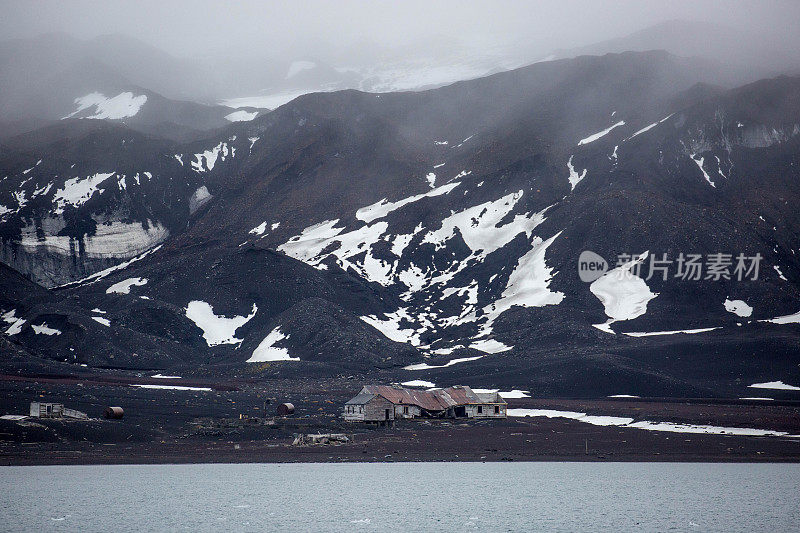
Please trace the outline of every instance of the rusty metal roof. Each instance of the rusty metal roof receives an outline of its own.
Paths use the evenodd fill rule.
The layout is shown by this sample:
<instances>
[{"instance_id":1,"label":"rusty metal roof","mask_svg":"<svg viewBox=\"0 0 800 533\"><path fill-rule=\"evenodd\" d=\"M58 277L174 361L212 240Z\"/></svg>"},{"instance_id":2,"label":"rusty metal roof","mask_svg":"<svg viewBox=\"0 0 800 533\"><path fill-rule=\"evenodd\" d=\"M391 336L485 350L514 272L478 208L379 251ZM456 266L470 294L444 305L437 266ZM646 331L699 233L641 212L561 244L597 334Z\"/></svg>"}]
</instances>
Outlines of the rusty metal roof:
<instances>
[{"instance_id":1,"label":"rusty metal roof","mask_svg":"<svg viewBox=\"0 0 800 533\"><path fill-rule=\"evenodd\" d=\"M431 411L439 411L447 409L450 405L443 401L435 391L424 391L384 385L368 385L363 388L361 393L366 392L384 397L393 404L399 404L416 405L423 409Z\"/></svg>"},{"instance_id":2,"label":"rusty metal roof","mask_svg":"<svg viewBox=\"0 0 800 533\"><path fill-rule=\"evenodd\" d=\"M464 405L480 403L482 402L473 391L469 387L463 386L455 386L440 390L440 393L448 398L455 405Z\"/></svg>"},{"instance_id":3,"label":"rusty metal roof","mask_svg":"<svg viewBox=\"0 0 800 533\"><path fill-rule=\"evenodd\" d=\"M356 399L362 400L365 395L375 395L380 396L394 404L414 405L429 411L442 411L454 406L462 405L503 402L499 396L479 395L466 386L457 386L427 391L406 388L398 386L378 385L365 385L358 395L347 403L355 403Z\"/></svg>"}]
</instances>

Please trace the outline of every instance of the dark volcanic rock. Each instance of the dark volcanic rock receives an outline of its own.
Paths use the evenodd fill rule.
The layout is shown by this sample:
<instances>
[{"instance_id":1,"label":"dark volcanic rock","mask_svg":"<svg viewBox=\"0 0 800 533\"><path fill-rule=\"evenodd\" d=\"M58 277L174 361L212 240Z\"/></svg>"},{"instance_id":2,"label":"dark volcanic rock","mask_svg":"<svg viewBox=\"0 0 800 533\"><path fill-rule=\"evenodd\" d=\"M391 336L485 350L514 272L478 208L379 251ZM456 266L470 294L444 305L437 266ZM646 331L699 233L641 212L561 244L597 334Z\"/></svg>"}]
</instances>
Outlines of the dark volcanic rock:
<instances>
[{"instance_id":1,"label":"dark volcanic rock","mask_svg":"<svg viewBox=\"0 0 800 533\"><path fill-rule=\"evenodd\" d=\"M205 139L181 145L129 132L122 126L90 128L65 124L20 138L3 150L0 202L7 210L0 222L6 248L4 260L49 285L74 280L104 266L139 257L128 266L46 295L82 309L101 308L116 326L109 341L138 356L114 354L115 365L181 364L240 370L264 342L295 360L264 362L262 375L319 375L350 371L388 371L399 379L425 378L438 383L494 384L578 396L617 394L701 396L751 396L748 385L761 381L800 382L797 320L758 322L798 312L800 205L800 78L774 78L730 90L712 86L722 75L702 60L677 58L658 51L547 62L426 92L375 95L351 91L306 95L248 123L235 124ZM674 263L666 278L648 273L653 258L719 254L762 256L757 280L719 279L680 280ZM616 268L619 254L642 258L641 277L591 286L578 278L577 260L583 250L596 252ZM59 204L55 194L72 178L76 187L98 173L111 173L85 201ZM137 243L114 255L97 252L117 240L104 237L112 226ZM69 334L72 314L47 308L37 312L66 330L53 346L82 330ZM205 310L205 320L187 317L190 304ZM20 259L19 250L56 257ZM223 343L212 341L217 327L227 330ZM97 354L90 363L110 365L110 357Z\"/></svg>"}]
</instances>

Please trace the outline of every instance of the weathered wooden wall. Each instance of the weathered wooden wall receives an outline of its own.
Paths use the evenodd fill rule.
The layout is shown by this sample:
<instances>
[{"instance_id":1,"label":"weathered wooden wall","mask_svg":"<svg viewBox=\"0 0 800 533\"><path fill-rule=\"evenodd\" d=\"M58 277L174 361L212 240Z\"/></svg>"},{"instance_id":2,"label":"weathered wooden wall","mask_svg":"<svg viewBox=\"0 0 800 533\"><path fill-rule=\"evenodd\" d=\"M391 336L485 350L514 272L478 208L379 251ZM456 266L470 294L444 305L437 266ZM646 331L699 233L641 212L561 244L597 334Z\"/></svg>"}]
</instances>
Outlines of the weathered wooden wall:
<instances>
[{"instance_id":1,"label":"weathered wooden wall","mask_svg":"<svg viewBox=\"0 0 800 533\"><path fill-rule=\"evenodd\" d=\"M386 421L385 409L389 409L389 420L395 420L395 412L392 403L385 399L379 396L376 396L368 402L364 407L364 421Z\"/></svg>"}]
</instances>

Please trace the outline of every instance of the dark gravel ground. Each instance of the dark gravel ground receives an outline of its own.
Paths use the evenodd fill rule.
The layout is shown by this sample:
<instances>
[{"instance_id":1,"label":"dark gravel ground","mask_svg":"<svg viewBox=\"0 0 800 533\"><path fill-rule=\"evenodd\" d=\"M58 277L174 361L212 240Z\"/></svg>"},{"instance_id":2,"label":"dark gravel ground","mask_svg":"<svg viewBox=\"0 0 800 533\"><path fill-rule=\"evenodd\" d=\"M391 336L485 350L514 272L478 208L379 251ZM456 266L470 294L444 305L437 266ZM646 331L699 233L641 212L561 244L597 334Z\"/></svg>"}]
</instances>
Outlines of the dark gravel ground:
<instances>
[{"instance_id":1,"label":"dark gravel ground","mask_svg":"<svg viewBox=\"0 0 800 533\"><path fill-rule=\"evenodd\" d=\"M211 387L213 391L185 391L144 389L131 386L136 383L168 384L168 380L156 380L128 374L108 373L72 377L54 376L0 376L0 414L26 414L30 400L56 401L89 414L91 421L42 420L19 422L0 420L0 464L187 463L218 462L461 461L520 461L545 460L594 461L800 461L800 438L705 435L645 431L629 428L598 426L560 418L513 418L497 421L416 420L399 422L393 429L343 423L339 415L342 403L359 390L362 378L273 380L261 383L238 381L213 384L182 379L180 385ZM800 402L758 402L657 399L589 400L529 398L509 401L511 407L564 410L656 421L768 429L800 434ZM290 446L295 433L346 432L354 442L335 446ZM111 404L125 407L125 418L119 421L101 420L102 409ZM290 400L297 408L294 416L283 418L273 416L276 403ZM240 416L252 418L241 422Z\"/></svg>"}]
</instances>

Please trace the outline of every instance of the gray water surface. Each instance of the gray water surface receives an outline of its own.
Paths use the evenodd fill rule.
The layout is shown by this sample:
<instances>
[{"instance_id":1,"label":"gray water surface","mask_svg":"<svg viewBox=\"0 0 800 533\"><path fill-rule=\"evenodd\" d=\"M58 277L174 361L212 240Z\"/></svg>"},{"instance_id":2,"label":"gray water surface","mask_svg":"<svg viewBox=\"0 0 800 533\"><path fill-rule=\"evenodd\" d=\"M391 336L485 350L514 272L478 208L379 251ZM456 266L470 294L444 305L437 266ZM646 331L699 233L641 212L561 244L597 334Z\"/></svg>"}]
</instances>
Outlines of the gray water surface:
<instances>
[{"instance_id":1,"label":"gray water surface","mask_svg":"<svg viewBox=\"0 0 800 533\"><path fill-rule=\"evenodd\" d=\"M445 530L482 531L800 531L800 465L767 464L603 463L381 463L371 464L241 464L0 467L0 529L10 531L440 531Z\"/></svg>"}]
</instances>

